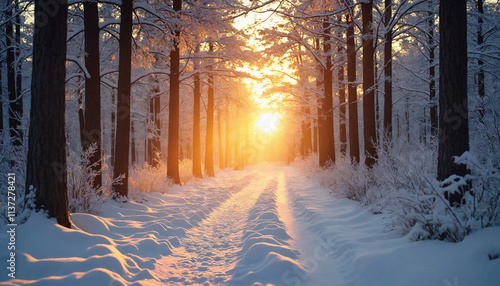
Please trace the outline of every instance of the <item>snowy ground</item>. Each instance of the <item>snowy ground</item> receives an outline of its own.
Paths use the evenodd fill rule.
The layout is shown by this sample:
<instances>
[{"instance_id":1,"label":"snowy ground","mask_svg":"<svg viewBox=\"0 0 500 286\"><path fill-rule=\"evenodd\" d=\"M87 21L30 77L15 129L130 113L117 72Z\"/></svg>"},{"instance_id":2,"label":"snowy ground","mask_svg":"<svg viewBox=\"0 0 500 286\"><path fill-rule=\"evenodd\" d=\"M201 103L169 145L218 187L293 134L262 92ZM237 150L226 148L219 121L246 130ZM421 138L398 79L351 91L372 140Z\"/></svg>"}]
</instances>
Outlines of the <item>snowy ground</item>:
<instances>
[{"instance_id":1,"label":"snowy ground","mask_svg":"<svg viewBox=\"0 0 500 286\"><path fill-rule=\"evenodd\" d=\"M40 214L33 214L28 222L17 227L17 265L16 280L7 280L6 267L2 266L1 285L154 285L426 285L463 286L500 285L500 259L489 259L500 254L500 228L485 229L470 236L458 244L435 241L411 242L397 233L384 231L387 221L382 215L374 215L353 201L337 198L293 168L261 165L243 171L219 172L217 177L194 181L182 187L176 186L168 194L148 193L135 193L128 203L107 202L103 207L101 217L85 214L72 214L74 226L71 230L60 227ZM3 225L0 229L0 258L6 266L7 248L7 228Z\"/></svg>"}]
</instances>

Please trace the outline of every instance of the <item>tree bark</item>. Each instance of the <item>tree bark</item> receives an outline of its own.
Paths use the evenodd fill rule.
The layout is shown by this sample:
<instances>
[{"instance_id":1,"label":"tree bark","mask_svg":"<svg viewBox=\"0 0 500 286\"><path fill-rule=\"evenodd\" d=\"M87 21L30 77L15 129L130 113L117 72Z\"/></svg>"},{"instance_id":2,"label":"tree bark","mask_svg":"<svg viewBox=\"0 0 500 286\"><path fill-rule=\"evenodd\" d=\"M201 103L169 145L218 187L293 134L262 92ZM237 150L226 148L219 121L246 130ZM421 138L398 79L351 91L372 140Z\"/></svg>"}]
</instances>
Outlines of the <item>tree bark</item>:
<instances>
[{"instance_id":1,"label":"tree bark","mask_svg":"<svg viewBox=\"0 0 500 286\"><path fill-rule=\"evenodd\" d=\"M35 28L33 40L33 60L31 94L31 104L27 167L26 193L29 193L29 187L33 186L36 190L36 198L35 202L37 209L46 209L50 217L55 217L60 225L70 228L71 224L68 209L66 159L65 106L65 73L67 22L67 1L59 0L52 17L43 17L45 7L54 1L46 0L35 1Z\"/></svg>"},{"instance_id":2,"label":"tree bark","mask_svg":"<svg viewBox=\"0 0 500 286\"><path fill-rule=\"evenodd\" d=\"M319 146L319 165L323 167L327 165L331 162L335 162L335 147L334 136L333 113L333 86L332 82L333 78L331 57L330 52L331 48L329 23L325 20L323 23L323 31L324 35L323 50L326 56L326 64L323 72L324 96L320 100L321 107L318 110L318 124Z\"/></svg>"},{"instance_id":3,"label":"tree bark","mask_svg":"<svg viewBox=\"0 0 500 286\"><path fill-rule=\"evenodd\" d=\"M230 168L231 166L231 150L230 137L231 131L229 119L229 107L228 105L225 115L226 115L225 122L225 168Z\"/></svg>"},{"instance_id":4,"label":"tree bark","mask_svg":"<svg viewBox=\"0 0 500 286\"><path fill-rule=\"evenodd\" d=\"M484 62L481 56L479 56L478 61L478 93L480 101L479 115L482 122L485 114L485 81ZM479 51L483 51L482 46L484 42L483 28L484 18L484 9L483 0L477 0L478 18L477 44Z\"/></svg>"},{"instance_id":5,"label":"tree bark","mask_svg":"<svg viewBox=\"0 0 500 286\"><path fill-rule=\"evenodd\" d=\"M428 34L429 56L429 75L430 79L429 88L430 111L431 131L431 136L437 136L438 124L437 104L436 99L436 85L435 62L435 53L434 24L434 14L431 10L428 14L429 19L428 22ZM429 0L429 9L431 9L434 2L433 0Z\"/></svg>"},{"instance_id":6,"label":"tree bark","mask_svg":"<svg viewBox=\"0 0 500 286\"><path fill-rule=\"evenodd\" d=\"M200 120L201 116L200 113L201 97L200 76L198 72L194 76L194 100L193 123L193 176L202 178L201 159L201 135ZM198 66L195 67L197 70Z\"/></svg>"},{"instance_id":7,"label":"tree bark","mask_svg":"<svg viewBox=\"0 0 500 286\"><path fill-rule=\"evenodd\" d=\"M345 80L344 74L345 72L344 68L344 64L340 64L338 71L339 91L339 122L340 150L342 155L346 155L347 143L346 117L346 93L344 80ZM339 55L343 55L343 48L340 42L337 45L337 50ZM341 31L339 37L343 39L343 34ZM340 23L342 20L342 16L341 15L338 19Z\"/></svg>"},{"instance_id":8,"label":"tree bark","mask_svg":"<svg viewBox=\"0 0 500 286\"><path fill-rule=\"evenodd\" d=\"M359 139L358 114L357 96L356 87L356 53L354 37L354 25L350 13L348 16L348 24L346 36L347 38L347 64L348 86L348 100L349 140L349 144L350 156L352 160L358 163L360 162Z\"/></svg>"},{"instance_id":9,"label":"tree bark","mask_svg":"<svg viewBox=\"0 0 500 286\"><path fill-rule=\"evenodd\" d=\"M4 135L3 134L4 128L3 124L4 126L3 115L4 117L3 108L3 80L2 76L3 72L3 62L4 61L0 62L0 134ZM0 144L3 144L4 140L4 138L2 135L0 139Z\"/></svg>"},{"instance_id":10,"label":"tree bark","mask_svg":"<svg viewBox=\"0 0 500 286\"><path fill-rule=\"evenodd\" d=\"M454 164L454 156L460 156L469 149L468 109L467 92L467 19L466 0L441 0L439 9L440 23L439 27L440 31L440 44L439 48L440 62L439 75L440 73L439 90L439 133L438 170L437 179L441 181L452 175L464 176L468 173L465 165ZM456 203L460 203L463 193L449 196L450 204Z\"/></svg>"},{"instance_id":11,"label":"tree bark","mask_svg":"<svg viewBox=\"0 0 500 286\"><path fill-rule=\"evenodd\" d=\"M114 168L115 152L116 154L115 150L116 144L115 146L116 138L116 96L114 88L111 92L111 153L110 155L111 167Z\"/></svg>"},{"instance_id":12,"label":"tree bark","mask_svg":"<svg viewBox=\"0 0 500 286\"><path fill-rule=\"evenodd\" d=\"M222 142L222 133L221 122L220 111L218 112L217 113L218 139L218 144L219 162L219 169L223 170L224 166L223 145Z\"/></svg>"},{"instance_id":13,"label":"tree bark","mask_svg":"<svg viewBox=\"0 0 500 286\"><path fill-rule=\"evenodd\" d=\"M173 180L175 184L180 184L179 167L179 100L180 96L179 91L179 64L180 58L179 54L180 34L180 27L175 27L174 32L174 44L170 54L170 88L169 111L168 145L167 176ZM173 0L173 10L179 12L182 7L182 0Z\"/></svg>"},{"instance_id":14,"label":"tree bark","mask_svg":"<svg viewBox=\"0 0 500 286\"><path fill-rule=\"evenodd\" d=\"M92 144L96 145L96 152L90 158L90 163L93 169L97 174L93 182L94 188L98 188L102 183L102 176L100 172L101 168L101 159L102 155L101 146L101 117L100 66L99 43L99 28L98 5L97 1L86 1L83 3L84 11L85 49L86 56L85 59L85 65L90 77L85 77L85 99L84 118L85 122L84 137L82 141L85 149L89 148Z\"/></svg>"},{"instance_id":15,"label":"tree bark","mask_svg":"<svg viewBox=\"0 0 500 286\"><path fill-rule=\"evenodd\" d=\"M16 44L16 62L17 60L16 67L16 98L17 100L15 104L16 106L16 111L20 116L21 119L24 112L23 108L22 89L22 61L20 57L21 39L21 22L19 4L19 0L16 0L15 12L16 12L15 38ZM18 129L19 137L19 141L22 142L23 138L23 133L21 129L21 122L19 122Z\"/></svg>"},{"instance_id":16,"label":"tree bark","mask_svg":"<svg viewBox=\"0 0 500 286\"><path fill-rule=\"evenodd\" d=\"M79 107L78 111L80 138L81 147L83 148L84 144L85 132L85 125L83 105L83 92L81 88L78 92L78 103Z\"/></svg>"},{"instance_id":17,"label":"tree bark","mask_svg":"<svg viewBox=\"0 0 500 286\"><path fill-rule=\"evenodd\" d=\"M134 122L132 118L131 119L131 130L130 128L131 136L131 140L130 138L131 144L130 152L131 156L131 161L132 167L136 162L136 150L135 137L135 133Z\"/></svg>"},{"instance_id":18,"label":"tree bark","mask_svg":"<svg viewBox=\"0 0 500 286\"><path fill-rule=\"evenodd\" d=\"M363 89L364 93L363 100L363 114L365 161L366 167L371 167L375 164L377 155L375 145L377 144L375 112L374 89L374 46L372 25L373 23L372 11L373 7L373 0L370 0L361 4L362 13L363 35L362 45L363 47Z\"/></svg>"},{"instance_id":19,"label":"tree bark","mask_svg":"<svg viewBox=\"0 0 500 286\"><path fill-rule=\"evenodd\" d=\"M213 86L214 82L213 79L213 75L210 71L214 68L211 66L209 67L208 82L208 88L207 111L206 139L205 158L205 170L208 176L214 176L213 153L213 133L214 111L214 93ZM213 53L213 44L211 41L209 44L209 53Z\"/></svg>"},{"instance_id":20,"label":"tree bark","mask_svg":"<svg viewBox=\"0 0 500 286\"><path fill-rule=\"evenodd\" d=\"M301 127L302 129L302 148L301 153L304 158L308 156L312 151L312 140L311 136L310 107L306 105L303 109L304 115L304 119Z\"/></svg>"},{"instance_id":21,"label":"tree bark","mask_svg":"<svg viewBox=\"0 0 500 286\"><path fill-rule=\"evenodd\" d=\"M153 137L151 141L151 166L157 167L161 159L161 121L160 117L161 107L161 97L159 83L157 79L155 79L154 95L151 99L152 108L151 107L152 118L154 125L155 130L154 131Z\"/></svg>"},{"instance_id":22,"label":"tree bark","mask_svg":"<svg viewBox=\"0 0 500 286\"><path fill-rule=\"evenodd\" d=\"M384 19L386 31L385 35L384 52L384 74L385 78L384 85L384 134L388 139L392 139L392 92L393 94L392 85L392 40L393 42L392 28L390 27L392 14L392 0L385 0L385 10Z\"/></svg>"},{"instance_id":23,"label":"tree bark","mask_svg":"<svg viewBox=\"0 0 500 286\"><path fill-rule=\"evenodd\" d=\"M121 7L120 33L119 68L117 107L117 118L115 155L114 178L116 178L123 174L125 177L120 184L114 186L115 193L120 196L128 196L128 178L130 143L130 126L131 122L130 111L131 97L130 93L131 89L131 51L132 29L132 15L133 5L132 0L123 0Z\"/></svg>"}]
</instances>

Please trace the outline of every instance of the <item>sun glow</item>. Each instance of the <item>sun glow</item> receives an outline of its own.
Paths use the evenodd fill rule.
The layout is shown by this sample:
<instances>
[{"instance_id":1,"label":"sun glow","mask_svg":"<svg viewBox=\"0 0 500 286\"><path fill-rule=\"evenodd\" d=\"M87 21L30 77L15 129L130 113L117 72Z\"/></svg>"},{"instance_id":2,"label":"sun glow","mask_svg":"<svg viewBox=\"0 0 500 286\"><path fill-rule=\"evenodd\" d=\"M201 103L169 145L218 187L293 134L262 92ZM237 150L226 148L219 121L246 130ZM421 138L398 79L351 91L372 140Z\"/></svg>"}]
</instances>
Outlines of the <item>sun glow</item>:
<instances>
[{"instance_id":1,"label":"sun glow","mask_svg":"<svg viewBox=\"0 0 500 286\"><path fill-rule=\"evenodd\" d=\"M255 126L262 131L267 134L274 132L277 128L279 123L279 119L280 119L278 115L274 113L264 113L259 116L259 118L256 123Z\"/></svg>"}]
</instances>

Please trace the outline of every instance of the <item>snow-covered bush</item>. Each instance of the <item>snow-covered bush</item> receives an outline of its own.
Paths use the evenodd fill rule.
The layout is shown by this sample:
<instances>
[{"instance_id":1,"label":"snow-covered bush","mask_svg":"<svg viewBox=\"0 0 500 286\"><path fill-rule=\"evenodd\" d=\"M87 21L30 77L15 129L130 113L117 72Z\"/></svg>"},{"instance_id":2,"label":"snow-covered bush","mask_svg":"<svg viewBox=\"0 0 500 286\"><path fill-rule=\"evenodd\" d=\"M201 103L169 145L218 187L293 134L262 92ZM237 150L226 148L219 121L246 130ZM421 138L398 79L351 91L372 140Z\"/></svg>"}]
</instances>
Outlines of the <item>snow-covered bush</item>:
<instances>
[{"instance_id":1,"label":"snow-covered bush","mask_svg":"<svg viewBox=\"0 0 500 286\"><path fill-rule=\"evenodd\" d=\"M185 159L180 160L179 165L179 174L181 182L185 183L186 182L194 178L193 174L192 173L193 167L193 163L191 159L183 158Z\"/></svg>"},{"instance_id":2,"label":"snow-covered bush","mask_svg":"<svg viewBox=\"0 0 500 286\"><path fill-rule=\"evenodd\" d=\"M105 162L105 158L101 159L101 170L94 170L94 164L91 164L90 159L97 150L96 144L92 144L88 149L82 152L82 156L76 152L70 151L67 164L68 171L67 173L68 197L69 211L73 213L85 213L98 214L100 207L105 201L111 197L113 191L111 187L115 184L119 184L122 178L113 179L111 175L102 172L108 168ZM95 177L100 174L102 175L102 185L96 188L92 185Z\"/></svg>"},{"instance_id":3,"label":"snow-covered bush","mask_svg":"<svg viewBox=\"0 0 500 286\"><path fill-rule=\"evenodd\" d=\"M0 217L1 221L7 223L8 215L7 216L8 208L7 210L8 204L4 201L7 197L8 188L7 187L7 178L9 173L15 174L15 181L14 185L15 189L16 205L16 211L17 223L23 223L29 215L30 209L30 203L25 202L29 200L29 197L34 195L30 193L25 197L26 168L27 164L28 139L26 131L27 121L25 120L21 120L21 129L23 133L22 141L20 146L12 146L5 136L4 132L0 132L0 179L3 185L0 189Z\"/></svg>"},{"instance_id":4,"label":"snow-covered bush","mask_svg":"<svg viewBox=\"0 0 500 286\"><path fill-rule=\"evenodd\" d=\"M405 140L385 140L377 147L378 155L377 163L369 170L362 163L358 164L345 157L338 158L335 163L326 168L315 168L313 177L335 195L357 200L371 208L374 213L386 213L392 218L389 227L398 231L414 240L437 239L452 241L459 241L475 230L500 224L500 171L493 158L483 163L468 152L456 160L456 164L466 164L471 173L465 177L453 176L442 182L436 181L436 151L423 143L409 142ZM444 193L458 191L466 185L472 185L471 192L464 194L464 205L451 207ZM314 168L309 159L295 166L301 168Z\"/></svg>"},{"instance_id":5,"label":"snow-covered bush","mask_svg":"<svg viewBox=\"0 0 500 286\"><path fill-rule=\"evenodd\" d=\"M154 192L159 192L163 193L167 192L174 183L172 180L167 177L167 167L163 161L159 161L156 167L154 167L148 164L145 164L141 166L137 165L130 173L129 182L131 189L131 191Z\"/></svg>"}]
</instances>

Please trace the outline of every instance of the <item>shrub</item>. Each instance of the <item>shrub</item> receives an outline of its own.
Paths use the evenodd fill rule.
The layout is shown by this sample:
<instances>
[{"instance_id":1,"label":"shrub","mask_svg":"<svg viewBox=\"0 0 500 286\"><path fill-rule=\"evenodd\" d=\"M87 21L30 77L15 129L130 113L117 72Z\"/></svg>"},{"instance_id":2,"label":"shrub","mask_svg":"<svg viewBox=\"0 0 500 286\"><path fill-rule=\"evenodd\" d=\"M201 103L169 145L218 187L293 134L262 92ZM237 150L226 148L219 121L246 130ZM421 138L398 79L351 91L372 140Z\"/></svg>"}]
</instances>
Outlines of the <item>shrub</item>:
<instances>
[{"instance_id":1,"label":"shrub","mask_svg":"<svg viewBox=\"0 0 500 286\"><path fill-rule=\"evenodd\" d=\"M94 170L95 164L91 164L90 159L97 150L96 144L92 144L87 150L83 151L81 157L75 152L70 152L67 164L68 171L67 175L69 211L73 213L85 213L98 214L102 204L111 197L113 191L111 187L115 184L119 184L123 177L113 179L111 174L103 173L107 168L104 157L100 159L101 166L100 170ZM95 178L98 174L102 174L102 185L94 189L93 183Z\"/></svg>"}]
</instances>

